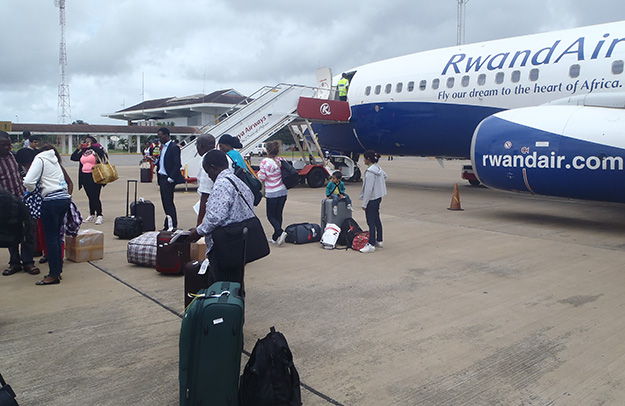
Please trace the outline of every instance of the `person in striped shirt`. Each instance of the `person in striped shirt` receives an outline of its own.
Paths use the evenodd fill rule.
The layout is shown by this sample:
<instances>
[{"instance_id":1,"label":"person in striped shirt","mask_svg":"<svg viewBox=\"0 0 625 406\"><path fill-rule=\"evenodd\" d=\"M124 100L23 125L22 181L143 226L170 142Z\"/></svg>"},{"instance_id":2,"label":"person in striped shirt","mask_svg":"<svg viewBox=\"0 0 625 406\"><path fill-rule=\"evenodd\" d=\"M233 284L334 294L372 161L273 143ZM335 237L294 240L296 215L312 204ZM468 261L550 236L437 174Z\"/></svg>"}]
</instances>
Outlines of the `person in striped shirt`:
<instances>
[{"instance_id":1,"label":"person in striped shirt","mask_svg":"<svg viewBox=\"0 0 625 406\"><path fill-rule=\"evenodd\" d=\"M282 181L281 166L281 162L284 158L279 157L281 143L278 139L277 141L271 141L266 143L267 157L262 160L258 174L258 178L264 183L265 187L266 209L267 217L274 230L272 237L268 240L272 243L279 245L284 243L286 236L286 232L282 229L283 213L287 197L287 189Z\"/></svg>"}]
</instances>

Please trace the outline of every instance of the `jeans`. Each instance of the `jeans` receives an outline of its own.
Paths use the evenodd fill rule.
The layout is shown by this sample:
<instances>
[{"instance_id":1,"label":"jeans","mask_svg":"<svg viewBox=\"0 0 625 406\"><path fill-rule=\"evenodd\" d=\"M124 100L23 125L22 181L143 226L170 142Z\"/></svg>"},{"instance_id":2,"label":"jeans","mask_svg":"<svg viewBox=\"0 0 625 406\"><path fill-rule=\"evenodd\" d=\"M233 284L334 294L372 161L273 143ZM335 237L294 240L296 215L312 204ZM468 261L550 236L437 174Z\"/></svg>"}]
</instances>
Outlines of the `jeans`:
<instances>
[{"instance_id":1,"label":"jeans","mask_svg":"<svg viewBox=\"0 0 625 406\"><path fill-rule=\"evenodd\" d=\"M332 202L333 207L335 207L337 206L339 201L341 200L345 200L345 201L347 205L351 205L352 203L351 199L350 198L347 194L344 194L344 199L341 199L340 198L338 194L334 194L334 193L330 195Z\"/></svg>"},{"instance_id":2,"label":"jeans","mask_svg":"<svg viewBox=\"0 0 625 406\"><path fill-rule=\"evenodd\" d=\"M25 268L34 264L34 252L36 243L37 227L37 220L31 218L31 226L30 233L28 233L22 243L8 248L10 255L9 265L14 266L23 265Z\"/></svg>"},{"instance_id":3,"label":"jeans","mask_svg":"<svg viewBox=\"0 0 625 406\"><path fill-rule=\"evenodd\" d=\"M272 237L273 241L277 241L283 231L282 226L283 216L283 212L287 198L287 196L283 196L275 198L266 198L266 209L267 217L274 230Z\"/></svg>"},{"instance_id":4,"label":"jeans","mask_svg":"<svg viewBox=\"0 0 625 406\"><path fill-rule=\"evenodd\" d=\"M369 228L369 245L375 246L376 241L383 241L382 232L382 224L380 219L380 215L379 211L382 198L379 198L374 200L370 200L367 205L365 210L366 218L367 223Z\"/></svg>"},{"instance_id":5,"label":"jeans","mask_svg":"<svg viewBox=\"0 0 625 406\"><path fill-rule=\"evenodd\" d=\"M43 200L41 208L41 216L48 253L49 275L58 278L62 271L62 245L60 232L63 220L69 209L70 203L70 199L58 199L54 200Z\"/></svg>"}]
</instances>

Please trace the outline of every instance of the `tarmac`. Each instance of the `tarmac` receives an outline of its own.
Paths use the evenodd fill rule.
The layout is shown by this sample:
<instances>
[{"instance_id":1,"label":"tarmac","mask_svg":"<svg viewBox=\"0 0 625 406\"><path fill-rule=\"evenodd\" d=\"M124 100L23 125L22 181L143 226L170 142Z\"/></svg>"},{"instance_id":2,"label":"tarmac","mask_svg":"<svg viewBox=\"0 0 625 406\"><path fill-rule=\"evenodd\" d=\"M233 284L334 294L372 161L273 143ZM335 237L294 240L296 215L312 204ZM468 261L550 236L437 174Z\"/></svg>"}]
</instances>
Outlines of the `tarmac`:
<instances>
[{"instance_id":1,"label":"tarmac","mask_svg":"<svg viewBox=\"0 0 625 406\"><path fill-rule=\"evenodd\" d=\"M625 308L623 261L625 257L625 218L622 205L515 194L474 187L458 178L464 161L446 161L444 168L428 158L397 157L379 162L388 175L388 192L381 207L385 246L368 255L351 250L324 250L317 244L273 246L270 256L248 265L246 275L245 353L250 353L257 339L264 337L273 325L287 337L301 379L303 405L621 405L625 403ZM103 189L104 225L83 224L105 232L105 259L86 263L65 262L62 283L52 286L34 286L39 277L22 273L0 277L0 372L14 389L21 406L114 405L178 405L178 343L183 303L183 277L160 274L153 269L126 263L126 241L112 235L114 218L125 214L126 179L139 179L138 155L112 156L121 178ZM284 224L303 222L320 223L320 203L325 190L299 186L289 191ZM178 188L175 199L182 228L195 226L193 207L198 198L194 188ZM139 195L156 203L157 227L164 217L156 183L139 183ZM361 183L347 183L347 192L355 202L354 218L366 229L364 213L358 206ZM449 211L454 183L458 183L462 211ZM83 214L89 214L85 192L75 189L73 197ZM267 232L270 228L262 201L256 210ZM78 166L63 158L75 180ZM0 263L8 263L8 250L1 249ZM47 264L39 266L46 275Z\"/></svg>"}]
</instances>

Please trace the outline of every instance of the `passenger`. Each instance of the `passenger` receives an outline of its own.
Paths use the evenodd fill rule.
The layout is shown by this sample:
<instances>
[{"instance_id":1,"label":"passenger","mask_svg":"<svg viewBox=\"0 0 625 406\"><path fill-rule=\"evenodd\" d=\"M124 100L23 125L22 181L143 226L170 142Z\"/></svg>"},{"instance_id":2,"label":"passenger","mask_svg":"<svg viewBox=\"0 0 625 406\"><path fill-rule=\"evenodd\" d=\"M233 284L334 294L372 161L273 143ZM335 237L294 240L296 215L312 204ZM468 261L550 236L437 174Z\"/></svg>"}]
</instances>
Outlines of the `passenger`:
<instances>
[{"instance_id":1,"label":"passenger","mask_svg":"<svg viewBox=\"0 0 625 406\"><path fill-rule=\"evenodd\" d=\"M341 80L340 78L337 85L339 94L339 100L342 101L347 101L347 94L349 85L349 81L347 78L347 74L343 72Z\"/></svg>"},{"instance_id":2,"label":"passenger","mask_svg":"<svg viewBox=\"0 0 625 406\"><path fill-rule=\"evenodd\" d=\"M62 252L61 229L65 217L69 209L71 199L68 190L68 186L63 169L60 164L61 160L57 150L51 144L43 144L41 151L35 158L24 180L24 185L28 191L33 192L39 182L43 199L41 207L41 216L48 253L49 274L35 284L40 285L60 284L62 269Z\"/></svg>"},{"instance_id":3,"label":"passenger","mask_svg":"<svg viewBox=\"0 0 625 406\"><path fill-rule=\"evenodd\" d=\"M266 144L266 148L268 156L261 161L258 177L264 183L265 187L266 209L267 217L274 230L273 234L269 242L280 245L284 243L287 233L282 229L283 213L288 194L287 189L282 180L281 169L281 162L282 158L278 156L280 151L281 141L276 141L271 141Z\"/></svg>"},{"instance_id":4,"label":"passenger","mask_svg":"<svg viewBox=\"0 0 625 406\"><path fill-rule=\"evenodd\" d=\"M348 209L353 211L350 197L346 194L344 182L342 180L342 175L341 171L336 171L332 173L331 180L328 184L326 188L326 199L332 199L333 213L336 216L338 212L337 208L339 200L345 200Z\"/></svg>"},{"instance_id":5,"label":"passenger","mask_svg":"<svg viewBox=\"0 0 625 406\"><path fill-rule=\"evenodd\" d=\"M174 228L177 228L177 214L174 202L174 191L177 184L185 183L185 179L180 171L181 165L181 152L179 146L170 139L170 132L167 128L163 127L157 131L160 143L162 146L157 163L158 182L160 189L161 200L165 214L171 217ZM167 223L164 227L167 228Z\"/></svg>"},{"instance_id":6,"label":"passenger","mask_svg":"<svg viewBox=\"0 0 625 406\"><path fill-rule=\"evenodd\" d=\"M209 176L202 166L197 174L197 182L198 186L197 191L200 196L197 221L196 225L200 225L204 218L206 211L206 205L214 184L213 180ZM208 152L215 149L215 138L210 134L202 134L197 138L196 147L198 154L203 157Z\"/></svg>"},{"instance_id":7,"label":"passenger","mask_svg":"<svg viewBox=\"0 0 625 406\"><path fill-rule=\"evenodd\" d=\"M230 162L229 167L233 170L233 163L244 170L248 170L247 166L243 157L235 148L239 149L243 147L239 139L228 134L223 134L219 139L219 149L226 154Z\"/></svg>"},{"instance_id":8,"label":"passenger","mask_svg":"<svg viewBox=\"0 0 625 406\"><path fill-rule=\"evenodd\" d=\"M25 191L18 164L11 150L11 143L10 136L5 131L0 131L0 187L21 199ZM9 267L2 272L2 275L7 276L15 274L23 269L28 273L32 275L40 274L40 271L34 264L35 237L34 220L31 224L31 231L22 243L8 248L10 254Z\"/></svg>"},{"instance_id":9,"label":"passenger","mask_svg":"<svg viewBox=\"0 0 625 406\"><path fill-rule=\"evenodd\" d=\"M96 226L102 224L103 220L103 216L102 203L100 197L103 185L95 183L92 173L92 169L98 162L103 160L107 157L104 150L94 137L90 136L85 136L82 143L72 154L70 158L73 161L79 162L79 174L78 181L79 189L84 188L86 194L89 202L89 211L90 215L83 222L95 222Z\"/></svg>"},{"instance_id":10,"label":"passenger","mask_svg":"<svg viewBox=\"0 0 625 406\"><path fill-rule=\"evenodd\" d=\"M359 252L368 253L374 252L376 246L382 249L383 243L382 224L380 218L380 206L382 198L387 194L386 185L386 174L377 163L380 157L373 150L369 150L364 153L364 162L368 167L363 177L363 183L360 198L363 202L362 207L366 214L366 220L369 227L369 242Z\"/></svg>"},{"instance_id":11,"label":"passenger","mask_svg":"<svg viewBox=\"0 0 625 406\"><path fill-rule=\"evenodd\" d=\"M196 228L190 229L191 237L192 242L204 235L207 246L207 253L210 263L210 267L208 279L208 286L217 281L225 281L242 282L242 269L228 269L220 268L217 258L213 255L211 250L213 246L211 235L215 228L242 221L255 216L253 209L253 194L249 189L228 167L228 160L224 152L217 150L212 150L205 153L203 160L203 168L214 183L212 191L207 202L206 213L201 224ZM238 252L232 255L240 255Z\"/></svg>"}]
</instances>

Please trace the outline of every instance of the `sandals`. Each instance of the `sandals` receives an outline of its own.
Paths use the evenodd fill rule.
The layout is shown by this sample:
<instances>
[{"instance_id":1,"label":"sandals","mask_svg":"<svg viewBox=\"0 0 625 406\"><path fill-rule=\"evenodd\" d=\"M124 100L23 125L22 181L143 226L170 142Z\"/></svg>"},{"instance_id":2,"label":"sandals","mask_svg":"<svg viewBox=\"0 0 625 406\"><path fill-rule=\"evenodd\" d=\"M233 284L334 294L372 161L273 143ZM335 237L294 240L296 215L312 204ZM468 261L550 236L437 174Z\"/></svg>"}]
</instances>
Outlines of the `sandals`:
<instances>
[{"instance_id":1,"label":"sandals","mask_svg":"<svg viewBox=\"0 0 625 406\"><path fill-rule=\"evenodd\" d=\"M60 282L60 277L55 277L50 275L46 275L42 280L36 282L36 285L50 285L59 284ZM46 281L47 278L54 278L54 279Z\"/></svg>"},{"instance_id":2,"label":"sandals","mask_svg":"<svg viewBox=\"0 0 625 406\"><path fill-rule=\"evenodd\" d=\"M24 267L23 270L29 274L32 275L36 275L40 274L40 269L34 265L29 265L31 266Z\"/></svg>"},{"instance_id":3,"label":"sandals","mask_svg":"<svg viewBox=\"0 0 625 406\"><path fill-rule=\"evenodd\" d=\"M23 268L19 265L10 265L9 268L5 269L2 273L3 276L9 276L21 271L22 269Z\"/></svg>"}]
</instances>

